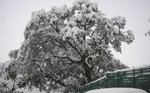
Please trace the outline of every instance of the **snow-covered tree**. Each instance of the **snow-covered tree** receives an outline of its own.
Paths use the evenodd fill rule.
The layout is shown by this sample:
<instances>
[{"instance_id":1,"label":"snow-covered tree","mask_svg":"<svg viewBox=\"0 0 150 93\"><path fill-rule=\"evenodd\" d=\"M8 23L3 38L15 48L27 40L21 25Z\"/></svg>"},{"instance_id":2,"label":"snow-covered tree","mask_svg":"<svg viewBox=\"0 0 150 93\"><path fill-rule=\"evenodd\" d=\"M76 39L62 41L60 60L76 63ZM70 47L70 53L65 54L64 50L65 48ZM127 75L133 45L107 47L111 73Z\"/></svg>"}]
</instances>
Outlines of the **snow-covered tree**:
<instances>
[{"instance_id":1,"label":"snow-covered tree","mask_svg":"<svg viewBox=\"0 0 150 93\"><path fill-rule=\"evenodd\" d=\"M98 8L97 3L93 3L87 0L78 0L74 2L73 6L69 8L65 5L59 8L57 7L53 7L47 12L43 9L39 11L32 13L32 16L25 29L24 35L25 39L21 46L21 48L17 50L10 53L10 56L15 59L15 64L18 65L19 73L22 73L24 77L24 83L30 86L35 86L43 90L48 90L56 88L61 86L70 88L77 90L79 86L85 84L94 80L96 75L104 73L109 70L113 70L119 66L114 66L115 62L113 61L114 57L111 51L112 47L116 52L121 52L121 45L123 41L129 44L133 42L134 38L133 34L131 30L124 31L124 26L125 28L126 21L125 17L121 17L119 16L111 18L110 19L104 16Z\"/></svg>"},{"instance_id":2,"label":"snow-covered tree","mask_svg":"<svg viewBox=\"0 0 150 93\"><path fill-rule=\"evenodd\" d=\"M13 80L15 79L11 80L13 79L8 79L8 74L6 70L7 67L9 62L5 63L0 63L0 93L14 93L16 85L15 83L17 82Z\"/></svg>"},{"instance_id":3,"label":"snow-covered tree","mask_svg":"<svg viewBox=\"0 0 150 93\"><path fill-rule=\"evenodd\" d=\"M8 91L6 77L7 77L5 72L4 69L4 63L0 63L0 92Z\"/></svg>"}]
</instances>

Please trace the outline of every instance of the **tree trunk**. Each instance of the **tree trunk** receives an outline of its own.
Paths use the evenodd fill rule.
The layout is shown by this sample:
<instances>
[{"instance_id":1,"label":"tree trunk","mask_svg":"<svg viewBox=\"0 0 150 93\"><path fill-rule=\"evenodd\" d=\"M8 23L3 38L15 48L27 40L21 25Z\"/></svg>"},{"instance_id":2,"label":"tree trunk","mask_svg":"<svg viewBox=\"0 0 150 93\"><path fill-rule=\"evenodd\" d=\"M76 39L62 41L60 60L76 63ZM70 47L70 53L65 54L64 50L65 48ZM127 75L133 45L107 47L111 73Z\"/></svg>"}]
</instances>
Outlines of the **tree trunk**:
<instances>
[{"instance_id":1,"label":"tree trunk","mask_svg":"<svg viewBox=\"0 0 150 93\"><path fill-rule=\"evenodd\" d=\"M92 80L91 75L92 71L92 67L89 67L85 61L83 62L83 66L85 73L85 75L86 77L89 84Z\"/></svg>"}]
</instances>

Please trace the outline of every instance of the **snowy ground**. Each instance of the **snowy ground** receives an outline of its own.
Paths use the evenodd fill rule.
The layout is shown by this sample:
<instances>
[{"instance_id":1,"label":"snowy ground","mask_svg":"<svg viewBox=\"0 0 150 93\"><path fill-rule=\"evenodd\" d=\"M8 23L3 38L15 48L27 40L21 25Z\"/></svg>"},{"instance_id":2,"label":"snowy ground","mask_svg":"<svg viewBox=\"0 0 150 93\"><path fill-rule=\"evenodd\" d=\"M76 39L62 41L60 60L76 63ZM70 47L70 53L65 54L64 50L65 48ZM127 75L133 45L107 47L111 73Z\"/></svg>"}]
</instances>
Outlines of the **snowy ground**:
<instances>
[{"instance_id":1,"label":"snowy ground","mask_svg":"<svg viewBox=\"0 0 150 93\"><path fill-rule=\"evenodd\" d=\"M48 93L43 91L41 92L40 91L38 88L32 87L32 89L30 91L29 88L20 89L16 90L24 93L46 93ZM49 93L63 93L56 90L52 90L54 91L49 91Z\"/></svg>"},{"instance_id":2,"label":"snowy ground","mask_svg":"<svg viewBox=\"0 0 150 93\"><path fill-rule=\"evenodd\" d=\"M148 93L144 91L144 90L132 88L106 88L104 89L100 89L92 90L85 93Z\"/></svg>"}]
</instances>

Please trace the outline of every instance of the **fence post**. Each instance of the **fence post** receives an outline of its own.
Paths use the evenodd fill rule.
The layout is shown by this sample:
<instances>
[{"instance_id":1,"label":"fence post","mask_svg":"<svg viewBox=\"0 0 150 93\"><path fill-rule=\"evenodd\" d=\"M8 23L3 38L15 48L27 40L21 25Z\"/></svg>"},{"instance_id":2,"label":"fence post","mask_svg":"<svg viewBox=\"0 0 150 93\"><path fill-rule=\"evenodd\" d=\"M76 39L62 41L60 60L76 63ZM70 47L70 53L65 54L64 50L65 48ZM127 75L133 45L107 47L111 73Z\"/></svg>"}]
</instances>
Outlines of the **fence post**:
<instances>
[{"instance_id":1,"label":"fence post","mask_svg":"<svg viewBox=\"0 0 150 93\"><path fill-rule=\"evenodd\" d=\"M93 88L93 84L91 82L91 89L90 90L94 89Z\"/></svg>"},{"instance_id":2,"label":"fence post","mask_svg":"<svg viewBox=\"0 0 150 93\"><path fill-rule=\"evenodd\" d=\"M117 72L117 75L118 79L117 77L118 81L117 79L118 83L118 87L120 86L119 82L120 84L119 79L119 72Z\"/></svg>"},{"instance_id":3,"label":"fence post","mask_svg":"<svg viewBox=\"0 0 150 93\"><path fill-rule=\"evenodd\" d=\"M140 74L143 75L143 70L144 69L140 68Z\"/></svg>"},{"instance_id":4,"label":"fence post","mask_svg":"<svg viewBox=\"0 0 150 93\"><path fill-rule=\"evenodd\" d=\"M111 86L109 82L108 73L106 75L106 80L107 88L110 88Z\"/></svg>"},{"instance_id":5,"label":"fence post","mask_svg":"<svg viewBox=\"0 0 150 93\"><path fill-rule=\"evenodd\" d=\"M133 86L135 89L135 82L136 84L135 79L135 70L133 68Z\"/></svg>"}]
</instances>

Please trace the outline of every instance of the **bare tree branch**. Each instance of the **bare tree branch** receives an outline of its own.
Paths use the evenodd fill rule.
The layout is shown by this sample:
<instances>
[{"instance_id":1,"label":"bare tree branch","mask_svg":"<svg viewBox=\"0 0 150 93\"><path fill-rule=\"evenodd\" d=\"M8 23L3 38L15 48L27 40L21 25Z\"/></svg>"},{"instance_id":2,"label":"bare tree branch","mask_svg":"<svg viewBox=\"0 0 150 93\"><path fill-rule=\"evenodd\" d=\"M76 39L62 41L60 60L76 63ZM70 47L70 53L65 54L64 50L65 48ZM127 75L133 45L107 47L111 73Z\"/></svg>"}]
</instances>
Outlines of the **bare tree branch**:
<instances>
[{"instance_id":1,"label":"bare tree branch","mask_svg":"<svg viewBox=\"0 0 150 93\"><path fill-rule=\"evenodd\" d=\"M69 44L81 57L82 55L74 45L69 41L68 42Z\"/></svg>"},{"instance_id":2,"label":"bare tree branch","mask_svg":"<svg viewBox=\"0 0 150 93\"><path fill-rule=\"evenodd\" d=\"M80 60L73 60L71 57L67 56L63 56L53 55L53 57L61 58L65 58L71 61L72 63L79 64Z\"/></svg>"}]
</instances>

